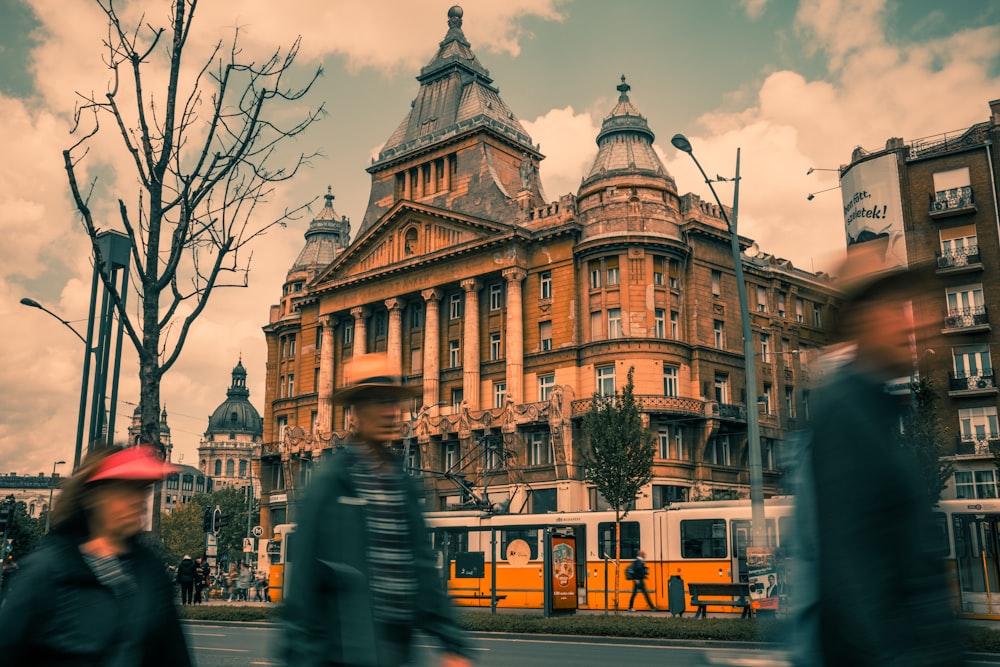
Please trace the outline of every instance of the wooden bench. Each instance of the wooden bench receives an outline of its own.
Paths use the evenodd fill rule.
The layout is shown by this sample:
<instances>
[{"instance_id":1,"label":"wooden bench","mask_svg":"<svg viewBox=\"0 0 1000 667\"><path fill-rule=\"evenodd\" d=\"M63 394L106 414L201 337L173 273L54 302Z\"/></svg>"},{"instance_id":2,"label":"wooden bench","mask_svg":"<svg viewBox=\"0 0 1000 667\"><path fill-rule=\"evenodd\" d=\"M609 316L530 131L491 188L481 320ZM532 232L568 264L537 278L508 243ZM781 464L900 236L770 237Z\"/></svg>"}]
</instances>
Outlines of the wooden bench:
<instances>
[{"instance_id":1,"label":"wooden bench","mask_svg":"<svg viewBox=\"0 0 1000 667\"><path fill-rule=\"evenodd\" d=\"M695 618L706 617L707 606L722 606L742 609L742 618L749 618L752 614L749 591L749 584L745 582L738 583L730 582L712 582L698 583L692 582L687 584L690 597L690 604L697 608Z\"/></svg>"}]
</instances>

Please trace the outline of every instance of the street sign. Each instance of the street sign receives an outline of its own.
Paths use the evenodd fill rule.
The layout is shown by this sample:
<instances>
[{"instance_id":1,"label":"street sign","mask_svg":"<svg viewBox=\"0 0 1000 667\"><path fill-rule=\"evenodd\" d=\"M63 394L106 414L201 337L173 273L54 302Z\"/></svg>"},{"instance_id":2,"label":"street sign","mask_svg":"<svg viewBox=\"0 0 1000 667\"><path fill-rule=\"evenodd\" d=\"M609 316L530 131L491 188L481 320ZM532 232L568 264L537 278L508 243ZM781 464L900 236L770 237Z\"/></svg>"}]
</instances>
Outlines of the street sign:
<instances>
[{"instance_id":1,"label":"street sign","mask_svg":"<svg viewBox=\"0 0 1000 667\"><path fill-rule=\"evenodd\" d=\"M243 553L252 553L255 551L254 546L254 540L251 538L243 538Z\"/></svg>"},{"instance_id":2,"label":"street sign","mask_svg":"<svg viewBox=\"0 0 1000 667\"><path fill-rule=\"evenodd\" d=\"M252 528L252 535L256 537L261 537L263 534L263 530L262 526L257 525Z\"/></svg>"}]
</instances>

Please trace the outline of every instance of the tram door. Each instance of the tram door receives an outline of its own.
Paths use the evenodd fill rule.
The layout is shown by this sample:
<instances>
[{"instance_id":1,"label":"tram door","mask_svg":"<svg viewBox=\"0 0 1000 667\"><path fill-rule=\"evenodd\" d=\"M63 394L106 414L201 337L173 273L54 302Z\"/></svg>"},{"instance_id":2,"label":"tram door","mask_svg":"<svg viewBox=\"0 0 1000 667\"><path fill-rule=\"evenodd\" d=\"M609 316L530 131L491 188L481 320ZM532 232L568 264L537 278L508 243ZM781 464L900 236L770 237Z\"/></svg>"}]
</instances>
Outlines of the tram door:
<instances>
[{"instance_id":1,"label":"tram door","mask_svg":"<svg viewBox=\"0 0 1000 667\"><path fill-rule=\"evenodd\" d=\"M751 539L751 520L731 520L732 541L731 548L732 572L732 582L749 582L749 576L746 551ZM775 524L773 519L765 519L767 539L767 547L776 547Z\"/></svg>"},{"instance_id":2,"label":"tram door","mask_svg":"<svg viewBox=\"0 0 1000 667\"><path fill-rule=\"evenodd\" d=\"M962 611L967 613L994 614L1000 613L1000 566L997 561L1000 548L1000 515L954 514L953 519L953 530L955 538L955 554L962 600Z\"/></svg>"}]
</instances>

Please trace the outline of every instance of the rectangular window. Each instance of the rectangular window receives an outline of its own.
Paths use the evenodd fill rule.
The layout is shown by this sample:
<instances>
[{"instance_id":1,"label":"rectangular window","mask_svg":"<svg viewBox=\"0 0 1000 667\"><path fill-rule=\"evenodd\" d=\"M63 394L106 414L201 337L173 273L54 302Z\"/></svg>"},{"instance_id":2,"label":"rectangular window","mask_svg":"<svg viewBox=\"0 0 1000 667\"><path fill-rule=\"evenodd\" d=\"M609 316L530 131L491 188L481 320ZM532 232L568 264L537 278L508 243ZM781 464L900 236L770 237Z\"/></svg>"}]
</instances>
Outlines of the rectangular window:
<instances>
[{"instance_id":1,"label":"rectangular window","mask_svg":"<svg viewBox=\"0 0 1000 667\"><path fill-rule=\"evenodd\" d=\"M972 205L973 201L970 174L968 166L960 168L933 174L934 188L934 195L931 207L931 212L966 207Z\"/></svg>"},{"instance_id":2,"label":"rectangular window","mask_svg":"<svg viewBox=\"0 0 1000 667\"><path fill-rule=\"evenodd\" d=\"M946 328L952 328L967 327L986 323L983 288L981 284L974 284L951 288L946 291L947 311Z\"/></svg>"},{"instance_id":3,"label":"rectangular window","mask_svg":"<svg viewBox=\"0 0 1000 667\"><path fill-rule=\"evenodd\" d=\"M664 286L664 270L665 258L661 256L653 256L652 260L653 262L653 283L657 286Z\"/></svg>"},{"instance_id":4,"label":"rectangular window","mask_svg":"<svg viewBox=\"0 0 1000 667\"><path fill-rule=\"evenodd\" d=\"M975 488L973 482L972 471L956 471L954 474L954 480L957 499L971 499L975 498Z\"/></svg>"},{"instance_id":5,"label":"rectangular window","mask_svg":"<svg viewBox=\"0 0 1000 667\"><path fill-rule=\"evenodd\" d=\"M979 262L979 251L976 227L973 223L956 227L939 230L941 252L938 261L938 268L946 268L966 266L971 262Z\"/></svg>"},{"instance_id":6,"label":"rectangular window","mask_svg":"<svg viewBox=\"0 0 1000 667\"><path fill-rule=\"evenodd\" d=\"M493 397L494 399L493 404L495 408L500 408L504 406L504 403L507 389L506 382L494 382L493 387Z\"/></svg>"},{"instance_id":7,"label":"rectangular window","mask_svg":"<svg viewBox=\"0 0 1000 667\"><path fill-rule=\"evenodd\" d=\"M721 320L713 320L714 347L717 349L724 349L725 345L724 324Z\"/></svg>"},{"instance_id":8,"label":"rectangular window","mask_svg":"<svg viewBox=\"0 0 1000 667\"><path fill-rule=\"evenodd\" d=\"M388 312L378 312L375 316L375 334L377 339L383 339L387 337L388 321Z\"/></svg>"},{"instance_id":9,"label":"rectangular window","mask_svg":"<svg viewBox=\"0 0 1000 667\"><path fill-rule=\"evenodd\" d=\"M997 408L993 406L985 407L959 409L958 413L962 440L980 442L984 444L989 440L1000 438L1000 432L998 432Z\"/></svg>"},{"instance_id":10,"label":"rectangular window","mask_svg":"<svg viewBox=\"0 0 1000 667\"><path fill-rule=\"evenodd\" d=\"M800 323L804 322L803 317L803 310L804 306L802 298L795 297L795 309L796 321Z\"/></svg>"},{"instance_id":11,"label":"rectangular window","mask_svg":"<svg viewBox=\"0 0 1000 667\"><path fill-rule=\"evenodd\" d=\"M284 442L284 436L287 430L288 426L288 416L281 416L276 419L277 432L276 436L278 442Z\"/></svg>"},{"instance_id":12,"label":"rectangular window","mask_svg":"<svg viewBox=\"0 0 1000 667\"><path fill-rule=\"evenodd\" d=\"M679 368L675 366L664 365L663 369L664 395L668 397L674 397L678 396L678 380Z\"/></svg>"},{"instance_id":13,"label":"rectangular window","mask_svg":"<svg viewBox=\"0 0 1000 667\"><path fill-rule=\"evenodd\" d=\"M676 311L671 311L670 316L670 338L675 340L679 340L679 313Z\"/></svg>"},{"instance_id":14,"label":"rectangular window","mask_svg":"<svg viewBox=\"0 0 1000 667\"><path fill-rule=\"evenodd\" d=\"M501 531L500 539L501 543L500 548L500 553L505 560L509 545L516 540L524 541L528 546L529 550L529 560L539 560L539 533L538 529L509 529Z\"/></svg>"},{"instance_id":15,"label":"rectangular window","mask_svg":"<svg viewBox=\"0 0 1000 667\"><path fill-rule=\"evenodd\" d=\"M499 311L502 307L502 289L500 284L494 284L490 286L489 301L489 306L491 311Z\"/></svg>"},{"instance_id":16,"label":"rectangular window","mask_svg":"<svg viewBox=\"0 0 1000 667\"><path fill-rule=\"evenodd\" d=\"M543 402L549 400L551 391L554 387L554 373L538 375L539 391L539 401Z\"/></svg>"},{"instance_id":17,"label":"rectangular window","mask_svg":"<svg viewBox=\"0 0 1000 667\"><path fill-rule=\"evenodd\" d=\"M813 309L814 321L814 326L817 328L822 328L822 311L821 306L815 304Z\"/></svg>"},{"instance_id":18,"label":"rectangular window","mask_svg":"<svg viewBox=\"0 0 1000 667\"><path fill-rule=\"evenodd\" d=\"M552 299L552 275L551 271L544 271L539 274L540 294L540 299Z\"/></svg>"},{"instance_id":19,"label":"rectangular window","mask_svg":"<svg viewBox=\"0 0 1000 667\"><path fill-rule=\"evenodd\" d=\"M756 286L757 312L767 312L767 299L766 288L761 286Z\"/></svg>"},{"instance_id":20,"label":"rectangular window","mask_svg":"<svg viewBox=\"0 0 1000 667\"><path fill-rule=\"evenodd\" d=\"M678 460L687 460L688 458L686 447L683 435L683 426L675 425L673 429L673 447L671 451L671 458Z\"/></svg>"},{"instance_id":21,"label":"rectangular window","mask_svg":"<svg viewBox=\"0 0 1000 667\"><path fill-rule=\"evenodd\" d=\"M459 446L457 442L450 441L443 443L443 451L442 462L445 471L451 471L457 467L459 460Z\"/></svg>"},{"instance_id":22,"label":"rectangular window","mask_svg":"<svg viewBox=\"0 0 1000 667\"><path fill-rule=\"evenodd\" d=\"M728 375L716 375L714 381L714 397L716 402L720 404L729 404L730 402L729 396L728 379Z\"/></svg>"},{"instance_id":23,"label":"rectangular window","mask_svg":"<svg viewBox=\"0 0 1000 667\"><path fill-rule=\"evenodd\" d=\"M316 331L315 348L320 351L322 347L322 338L323 328L322 326L318 326L315 331Z\"/></svg>"},{"instance_id":24,"label":"rectangular window","mask_svg":"<svg viewBox=\"0 0 1000 667\"><path fill-rule=\"evenodd\" d=\"M410 307L411 330L417 330L422 329L424 321L424 312L423 305L419 303L413 303Z\"/></svg>"},{"instance_id":25,"label":"rectangular window","mask_svg":"<svg viewBox=\"0 0 1000 667\"><path fill-rule=\"evenodd\" d=\"M711 286L712 294L715 298L721 296L721 271L713 270L711 272Z\"/></svg>"},{"instance_id":26,"label":"rectangular window","mask_svg":"<svg viewBox=\"0 0 1000 667\"><path fill-rule=\"evenodd\" d=\"M460 409L464 398L464 388L453 388L451 391L451 401L450 401L453 413L457 413Z\"/></svg>"},{"instance_id":27,"label":"rectangular window","mask_svg":"<svg viewBox=\"0 0 1000 667\"><path fill-rule=\"evenodd\" d=\"M286 385L284 376L279 376L278 390L278 394L279 398L284 398L286 395Z\"/></svg>"},{"instance_id":28,"label":"rectangular window","mask_svg":"<svg viewBox=\"0 0 1000 667\"><path fill-rule=\"evenodd\" d=\"M549 435L547 432L531 432L528 437L528 464L533 466L548 465L552 463L551 449Z\"/></svg>"},{"instance_id":29,"label":"rectangular window","mask_svg":"<svg viewBox=\"0 0 1000 667\"><path fill-rule=\"evenodd\" d=\"M621 559L636 559L640 546L640 530L639 523L635 521L620 521L620 529ZM599 543L598 558L614 559L618 557L615 541L615 522L598 522L598 537Z\"/></svg>"},{"instance_id":30,"label":"rectangular window","mask_svg":"<svg viewBox=\"0 0 1000 667\"><path fill-rule=\"evenodd\" d=\"M597 289L601 287L601 270L600 261L589 261L590 285L591 289Z\"/></svg>"},{"instance_id":31,"label":"rectangular window","mask_svg":"<svg viewBox=\"0 0 1000 667\"><path fill-rule=\"evenodd\" d=\"M774 360L770 356L771 352L770 347L770 335L762 332L760 335L762 363L770 363Z\"/></svg>"},{"instance_id":32,"label":"rectangular window","mask_svg":"<svg viewBox=\"0 0 1000 667\"><path fill-rule=\"evenodd\" d=\"M296 336L292 335L290 338L289 355L290 357L294 357L296 353Z\"/></svg>"},{"instance_id":33,"label":"rectangular window","mask_svg":"<svg viewBox=\"0 0 1000 667\"><path fill-rule=\"evenodd\" d=\"M682 520L680 523L681 557L694 559L705 558L721 559L727 557L726 521L722 519L702 519L698 520Z\"/></svg>"},{"instance_id":34,"label":"rectangular window","mask_svg":"<svg viewBox=\"0 0 1000 667\"><path fill-rule=\"evenodd\" d=\"M795 413L794 388L793 386L786 386L784 390L785 396L785 408L786 414L789 419L795 419Z\"/></svg>"},{"instance_id":35,"label":"rectangular window","mask_svg":"<svg viewBox=\"0 0 1000 667\"><path fill-rule=\"evenodd\" d=\"M778 301L777 305L778 309L778 317L784 318L786 314L786 310L787 296L785 292L778 292Z\"/></svg>"},{"instance_id":36,"label":"rectangular window","mask_svg":"<svg viewBox=\"0 0 1000 667\"><path fill-rule=\"evenodd\" d=\"M557 489L552 488L548 489L535 489L530 493L531 503L531 512L537 514L541 514L558 511L558 498Z\"/></svg>"},{"instance_id":37,"label":"rectangular window","mask_svg":"<svg viewBox=\"0 0 1000 667\"><path fill-rule=\"evenodd\" d=\"M669 446L670 436L669 427L659 427L657 434L658 457L662 459L669 459Z\"/></svg>"},{"instance_id":38,"label":"rectangular window","mask_svg":"<svg viewBox=\"0 0 1000 667\"><path fill-rule=\"evenodd\" d=\"M449 303L449 318L453 320L461 318L462 312L462 295L459 293L450 294Z\"/></svg>"},{"instance_id":39,"label":"rectangular window","mask_svg":"<svg viewBox=\"0 0 1000 667\"><path fill-rule=\"evenodd\" d=\"M665 309L660 309L658 308L654 310L654 338L666 338L666 314Z\"/></svg>"},{"instance_id":40,"label":"rectangular window","mask_svg":"<svg viewBox=\"0 0 1000 667\"><path fill-rule=\"evenodd\" d=\"M349 322L344 324L343 331L343 344L345 347L353 345L354 335L354 326L353 322Z\"/></svg>"},{"instance_id":41,"label":"rectangular window","mask_svg":"<svg viewBox=\"0 0 1000 667\"><path fill-rule=\"evenodd\" d=\"M970 389L985 388L991 385L992 371L989 347L986 343L981 345L960 346L952 348L954 375L958 389L966 388Z\"/></svg>"},{"instance_id":42,"label":"rectangular window","mask_svg":"<svg viewBox=\"0 0 1000 667\"><path fill-rule=\"evenodd\" d=\"M492 332L490 335L490 360L496 360L502 358L501 335L499 332Z\"/></svg>"},{"instance_id":43,"label":"rectangular window","mask_svg":"<svg viewBox=\"0 0 1000 667\"><path fill-rule=\"evenodd\" d=\"M763 393L760 398L760 403L762 403L764 413L769 415L772 414L772 399L771 395L772 391L772 385L766 382L763 386Z\"/></svg>"},{"instance_id":44,"label":"rectangular window","mask_svg":"<svg viewBox=\"0 0 1000 667\"><path fill-rule=\"evenodd\" d=\"M460 345L458 340L449 340L449 368L457 368L461 366L461 354Z\"/></svg>"},{"instance_id":45,"label":"rectangular window","mask_svg":"<svg viewBox=\"0 0 1000 667\"><path fill-rule=\"evenodd\" d=\"M411 348L410 371L411 374L417 374L422 373L422 348Z\"/></svg>"},{"instance_id":46,"label":"rectangular window","mask_svg":"<svg viewBox=\"0 0 1000 667\"><path fill-rule=\"evenodd\" d=\"M792 367L792 356L790 339L786 338L781 338L781 351L784 365L787 367Z\"/></svg>"},{"instance_id":47,"label":"rectangular window","mask_svg":"<svg viewBox=\"0 0 1000 667\"><path fill-rule=\"evenodd\" d=\"M619 284L620 280L618 261L618 257L606 258L606 272L607 280L606 284L609 286L614 286Z\"/></svg>"},{"instance_id":48,"label":"rectangular window","mask_svg":"<svg viewBox=\"0 0 1000 667\"><path fill-rule=\"evenodd\" d=\"M320 369L315 367L314 372L314 386L313 391L318 393L320 386L320 379L319 381L320 373Z\"/></svg>"},{"instance_id":49,"label":"rectangular window","mask_svg":"<svg viewBox=\"0 0 1000 667\"><path fill-rule=\"evenodd\" d=\"M591 340L601 340L602 336L602 314L599 310L591 313Z\"/></svg>"},{"instance_id":50,"label":"rectangular window","mask_svg":"<svg viewBox=\"0 0 1000 667\"><path fill-rule=\"evenodd\" d=\"M615 365L596 366L596 393L605 396L613 396L616 390L615 381Z\"/></svg>"},{"instance_id":51,"label":"rectangular window","mask_svg":"<svg viewBox=\"0 0 1000 667\"><path fill-rule=\"evenodd\" d=\"M295 378L294 374L289 374L287 377L287 388L288 386L287 395L289 397L295 396Z\"/></svg>"},{"instance_id":52,"label":"rectangular window","mask_svg":"<svg viewBox=\"0 0 1000 667\"><path fill-rule=\"evenodd\" d=\"M976 494L976 498L997 498L997 489L995 479L995 472L992 470L977 470L973 472L975 482Z\"/></svg>"},{"instance_id":53,"label":"rectangular window","mask_svg":"<svg viewBox=\"0 0 1000 667\"><path fill-rule=\"evenodd\" d=\"M551 321L539 322L539 330L540 346L542 351L548 351L552 350L552 325Z\"/></svg>"},{"instance_id":54,"label":"rectangular window","mask_svg":"<svg viewBox=\"0 0 1000 667\"><path fill-rule=\"evenodd\" d=\"M621 308L610 308L608 311L608 339L614 339L622 337Z\"/></svg>"},{"instance_id":55,"label":"rectangular window","mask_svg":"<svg viewBox=\"0 0 1000 667\"><path fill-rule=\"evenodd\" d=\"M669 274L668 279L668 284L671 289L679 289L679 263L675 260L669 260L668 267Z\"/></svg>"}]
</instances>

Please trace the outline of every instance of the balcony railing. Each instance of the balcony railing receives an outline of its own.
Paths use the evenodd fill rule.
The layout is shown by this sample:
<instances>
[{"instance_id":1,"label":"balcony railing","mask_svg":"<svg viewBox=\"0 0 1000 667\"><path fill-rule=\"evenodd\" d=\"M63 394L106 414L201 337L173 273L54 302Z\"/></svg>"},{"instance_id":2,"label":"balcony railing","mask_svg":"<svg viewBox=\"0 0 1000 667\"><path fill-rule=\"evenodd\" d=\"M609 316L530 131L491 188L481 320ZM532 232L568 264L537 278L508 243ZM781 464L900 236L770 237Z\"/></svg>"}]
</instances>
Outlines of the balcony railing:
<instances>
[{"instance_id":1,"label":"balcony railing","mask_svg":"<svg viewBox=\"0 0 1000 667\"><path fill-rule=\"evenodd\" d=\"M979 391L996 389L995 377L992 371L986 371L979 374L953 373L949 373L949 391L955 392L960 391Z\"/></svg>"},{"instance_id":2,"label":"balcony railing","mask_svg":"<svg viewBox=\"0 0 1000 667\"><path fill-rule=\"evenodd\" d=\"M959 436L957 444L957 453L960 455L987 455L991 454L991 447L996 447L1000 442L1000 434L983 434L975 437L967 436Z\"/></svg>"},{"instance_id":3,"label":"balcony railing","mask_svg":"<svg viewBox=\"0 0 1000 667\"><path fill-rule=\"evenodd\" d=\"M971 185L934 192L930 197L930 203L929 212L932 217L942 216L975 210L974 194Z\"/></svg>"},{"instance_id":4,"label":"balcony railing","mask_svg":"<svg viewBox=\"0 0 1000 667\"><path fill-rule=\"evenodd\" d=\"M981 266L982 261L978 244L946 252L937 251L937 267L940 269L951 269L977 265Z\"/></svg>"},{"instance_id":5,"label":"balcony railing","mask_svg":"<svg viewBox=\"0 0 1000 667\"><path fill-rule=\"evenodd\" d=\"M638 405L639 410L643 412L658 412L677 413L691 415L703 415L705 402L698 399L682 397L673 397L653 395L635 395L634 397ZM593 402L592 397L573 401L572 406L573 416L579 416L589 411Z\"/></svg>"},{"instance_id":6,"label":"balcony railing","mask_svg":"<svg viewBox=\"0 0 1000 667\"><path fill-rule=\"evenodd\" d=\"M732 404L718 403L719 413L719 418L724 419L738 421L746 421L747 415L745 406L738 404Z\"/></svg>"},{"instance_id":7,"label":"balcony railing","mask_svg":"<svg viewBox=\"0 0 1000 667\"><path fill-rule=\"evenodd\" d=\"M989 324L987 310L985 306L976 306L953 310L949 310L945 318L944 325L946 329L962 329L981 326Z\"/></svg>"}]
</instances>

